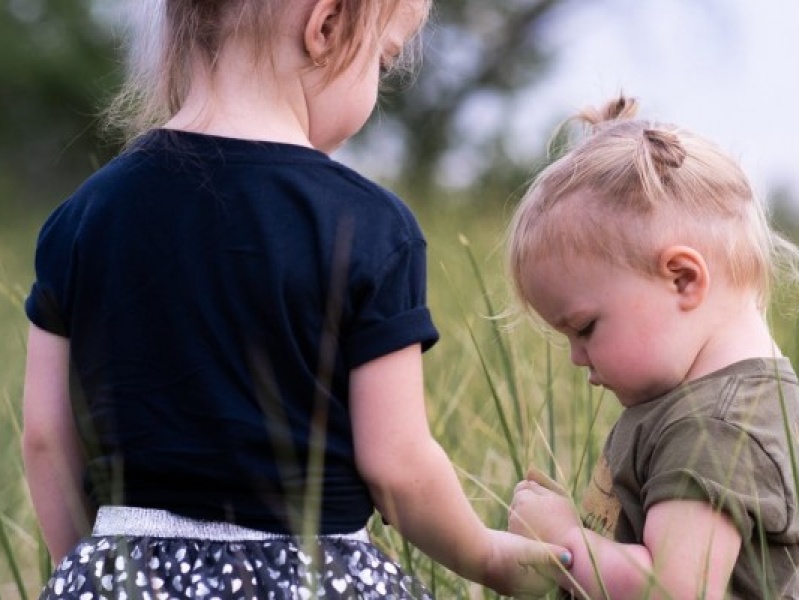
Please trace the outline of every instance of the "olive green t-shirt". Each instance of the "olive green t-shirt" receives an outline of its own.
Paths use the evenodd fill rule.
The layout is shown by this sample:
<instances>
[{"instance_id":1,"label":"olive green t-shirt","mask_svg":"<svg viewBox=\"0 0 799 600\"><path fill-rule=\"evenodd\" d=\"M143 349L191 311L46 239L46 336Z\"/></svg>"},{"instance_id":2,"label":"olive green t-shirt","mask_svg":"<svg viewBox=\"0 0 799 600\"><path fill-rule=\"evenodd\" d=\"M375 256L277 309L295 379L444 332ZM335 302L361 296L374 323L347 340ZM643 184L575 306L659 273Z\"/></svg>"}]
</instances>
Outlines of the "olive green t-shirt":
<instances>
[{"instance_id":1,"label":"olive green t-shirt","mask_svg":"<svg viewBox=\"0 0 799 600\"><path fill-rule=\"evenodd\" d=\"M587 526L622 543L642 543L646 511L658 502L677 499L705 500L731 516L744 541L731 578L731 599L799 598L799 580L796 567L799 562L799 520L797 516L797 486L791 464L791 451L799 458L796 440L799 424L799 386L788 359L747 359L679 387L658 399L625 410L611 431L582 503Z\"/></svg>"}]
</instances>

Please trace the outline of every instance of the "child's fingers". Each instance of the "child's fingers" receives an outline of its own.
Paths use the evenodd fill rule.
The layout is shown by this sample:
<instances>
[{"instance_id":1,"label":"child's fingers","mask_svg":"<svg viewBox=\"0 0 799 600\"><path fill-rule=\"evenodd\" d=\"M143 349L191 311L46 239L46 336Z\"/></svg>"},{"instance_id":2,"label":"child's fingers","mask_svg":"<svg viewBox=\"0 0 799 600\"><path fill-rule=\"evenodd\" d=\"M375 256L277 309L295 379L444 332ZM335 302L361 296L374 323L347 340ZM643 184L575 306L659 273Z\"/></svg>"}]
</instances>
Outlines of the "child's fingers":
<instances>
[{"instance_id":1,"label":"child's fingers","mask_svg":"<svg viewBox=\"0 0 799 600\"><path fill-rule=\"evenodd\" d=\"M535 491L535 489L541 487L537 483L532 481L526 480L522 480L515 485L514 491L514 495L522 491L526 490L531 491Z\"/></svg>"},{"instance_id":2,"label":"child's fingers","mask_svg":"<svg viewBox=\"0 0 799 600\"><path fill-rule=\"evenodd\" d=\"M538 502L542 495L551 494L553 493L531 482L527 482L524 486L518 486L509 507L508 516L508 527L510 531L534 538L533 531L534 531L522 515L532 513L529 511L537 511Z\"/></svg>"},{"instance_id":3,"label":"child's fingers","mask_svg":"<svg viewBox=\"0 0 799 600\"><path fill-rule=\"evenodd\" d=\"M514 489L514 496L517 496L522 493L529 492L538 496L548 496L554 494L559 496L560 494L552 490L533 481L525 480L516 485Z\"/></svg>"},{"instance_id":4,"label":"child's fingers","mask_svg":"<svg viewBox=\"0 0 799 600\"><path fill-rule=\"evenodd\" d=\"M534 501L534 497L526 494L531 494L535 495L535 491L526 487L517 486L510 504L510 510L512 512L528 502Z\"/></svg>"}]
</instances>

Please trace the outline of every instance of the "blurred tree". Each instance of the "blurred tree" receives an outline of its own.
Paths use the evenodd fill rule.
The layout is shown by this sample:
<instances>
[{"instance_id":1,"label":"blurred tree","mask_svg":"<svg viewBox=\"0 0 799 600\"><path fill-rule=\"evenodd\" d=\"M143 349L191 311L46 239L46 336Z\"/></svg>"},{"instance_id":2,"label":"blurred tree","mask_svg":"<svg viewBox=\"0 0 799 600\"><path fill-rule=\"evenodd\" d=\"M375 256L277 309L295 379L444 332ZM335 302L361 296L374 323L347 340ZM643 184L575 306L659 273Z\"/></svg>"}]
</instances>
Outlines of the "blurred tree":
<instances>
[{"instance_id":1,"label":"blurred tree","mask_svg":"<svg viewBox=\"0 0 799 600\"><path fill-rule=\"evenodd\" d=\"M468 196L502 202L530 176L531 164L518 164L506 144L514 136L512 115L525 91L539 81L555 60L542 34L564 11L584 9L587 4L579 0L435 0L434 16L424 34L424 59L413 79L389 82L395 89L382 98L374 118L343 152L373 175L412 187L413 197L423 197L442 184L468 184ZM0 0L0 203L8 204L9 196L50 204L118 150L99 136L99 111L123 75L109 16L119 11L120 0Z\"/></svg>"},{"instance_id":2,"label":"blurred tree","mask_svg":"<svg viewBox=\"0 0 799 600\"><path fill-rule=\"evenodd\" d=\"M352 152L364 156L380 156L383 164L394 164L387 177L413 182L415 189L426 190L438 182L438 175L465 159L483 165L477 183L503 178L518 184L518 175L499 168L510 164L503 149L501 124L490 124L476 132L470 115L484 106L501 107L518 90L533 82L550 59L541 48L535 33L556 8L568 0L506 0L496 3L479 0L437 0L431 25L425 34L425 55L422 67L412 82L397 82L397 92L385 95L378 116L354 142ZM36 182L37 193L46 196L42 183L74 184L116 150L103 145L97 136L97 114L105 96L118 82L121 74L111 28L97 17L98 7L114 8L103 0L0 0L0 191L10 188L7 180Z\"/></svg>"},{"instance_id":3,"label":"blurred tree","mask_svg":"<svg viewBox=\"0 0 799 600\"><path fill-rule=\"evenodd\" d=\"M569 0L504 0L500 2L487 2L483 0L437 0L430 26L426 31L422 67L410 86L403 83L402 93L388 95L381 104L380 127L367 131L355 141L355 149L367 156L381 156L381 147L391 147L384 135L400 136L403 142L389 158L397 164L392 175L403 181L411 181L421 192L439 183L448 183L449 173L468 171L470 185L515 188L523 178L507 155L503 142L510 124L493 119L491 115L506 114L517 93L529 86L542 75L552 58L543 47L539 32Z\"/></svg>"},{"instance_id":4,"label":"blurred tree","mask_svg":"<svg viewBox=\"0 0 799 600\"><path fill-rule=\"evenodd\" d=\"M93 4L88 0L0 0L0 189L6 200L54 202L52 195L64 186L81 180L102 159L103 146L98 141L96 128L99 100L116 81L115 62L110 29L93 18ZM24 197L32 183L36 183L36 198Z\"/></svg>"},{"instance_id":5,"label":"blurred tree","mask_svg":"<svg viewBox=\"0 0 799 600\"><path fill-rule=\"evenodd\" d=\"M791 189L787 186L777 186L769 193L767 201L771 212L771 219L776 229L781 232L784 236L799 243L799 200L792 195Z\"/></svg>"}]
</instances>

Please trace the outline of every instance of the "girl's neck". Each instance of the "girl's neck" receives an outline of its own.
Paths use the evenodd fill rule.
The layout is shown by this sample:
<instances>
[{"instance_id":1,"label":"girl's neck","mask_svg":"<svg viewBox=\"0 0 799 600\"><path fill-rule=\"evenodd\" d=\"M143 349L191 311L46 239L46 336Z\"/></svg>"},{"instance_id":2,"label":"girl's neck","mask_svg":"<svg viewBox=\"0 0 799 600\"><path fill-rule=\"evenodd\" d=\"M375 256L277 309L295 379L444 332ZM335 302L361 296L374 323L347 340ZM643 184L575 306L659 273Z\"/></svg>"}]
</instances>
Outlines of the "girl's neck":
<instances>
[{"instance_id":1,"label":"girl's neck","mask_svg":"<svg viewBox=\"0 0 799 600\"><path fill-rule=\"evenodd\" d=\"M256 70L246 55L233 49L222 53L213 74L209 74L201 67L195 68L190 91L180 110L165 124L165 128L183 130L235 138L279 142L311 147L308 135L308 117L299 79L289 74L299 72L297 68L281 73L277 68L273 74Z\"/></svg>"}]
</instances>

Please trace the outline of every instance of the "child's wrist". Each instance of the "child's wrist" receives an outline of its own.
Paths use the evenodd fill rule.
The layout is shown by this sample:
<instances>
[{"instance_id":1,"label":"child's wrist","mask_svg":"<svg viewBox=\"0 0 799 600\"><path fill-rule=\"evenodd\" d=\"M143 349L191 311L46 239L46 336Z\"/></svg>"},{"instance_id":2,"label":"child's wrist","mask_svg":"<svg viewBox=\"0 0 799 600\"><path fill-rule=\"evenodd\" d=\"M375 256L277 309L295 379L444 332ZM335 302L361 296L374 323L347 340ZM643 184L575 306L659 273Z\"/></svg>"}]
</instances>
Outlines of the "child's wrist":
<instances>
[{"instance_id":1,"label":"child's wrist","mask_svg":"<svg viewBox=\"0 0 799 600\"><path fill-rule=\"evenodd\" d=\"M585 531L582 526L576 525L575 526L567 530L556 543L568 549L573 555L585 552L586 546Z\"/></svg>"},{"instance_id":2,"label":"child's wrist","mask_svg":"<svg viewBox=\"0 0 799 600\"><path fill-rule=\"evenodd\" d=\"M566 549L567 556L560 557L561 563L567 571L571 570L577 560L581 559L586 555L587 547L583 528L577 525L567 530L560 538L551 542Z\"/></svg>"}]
</instances>

